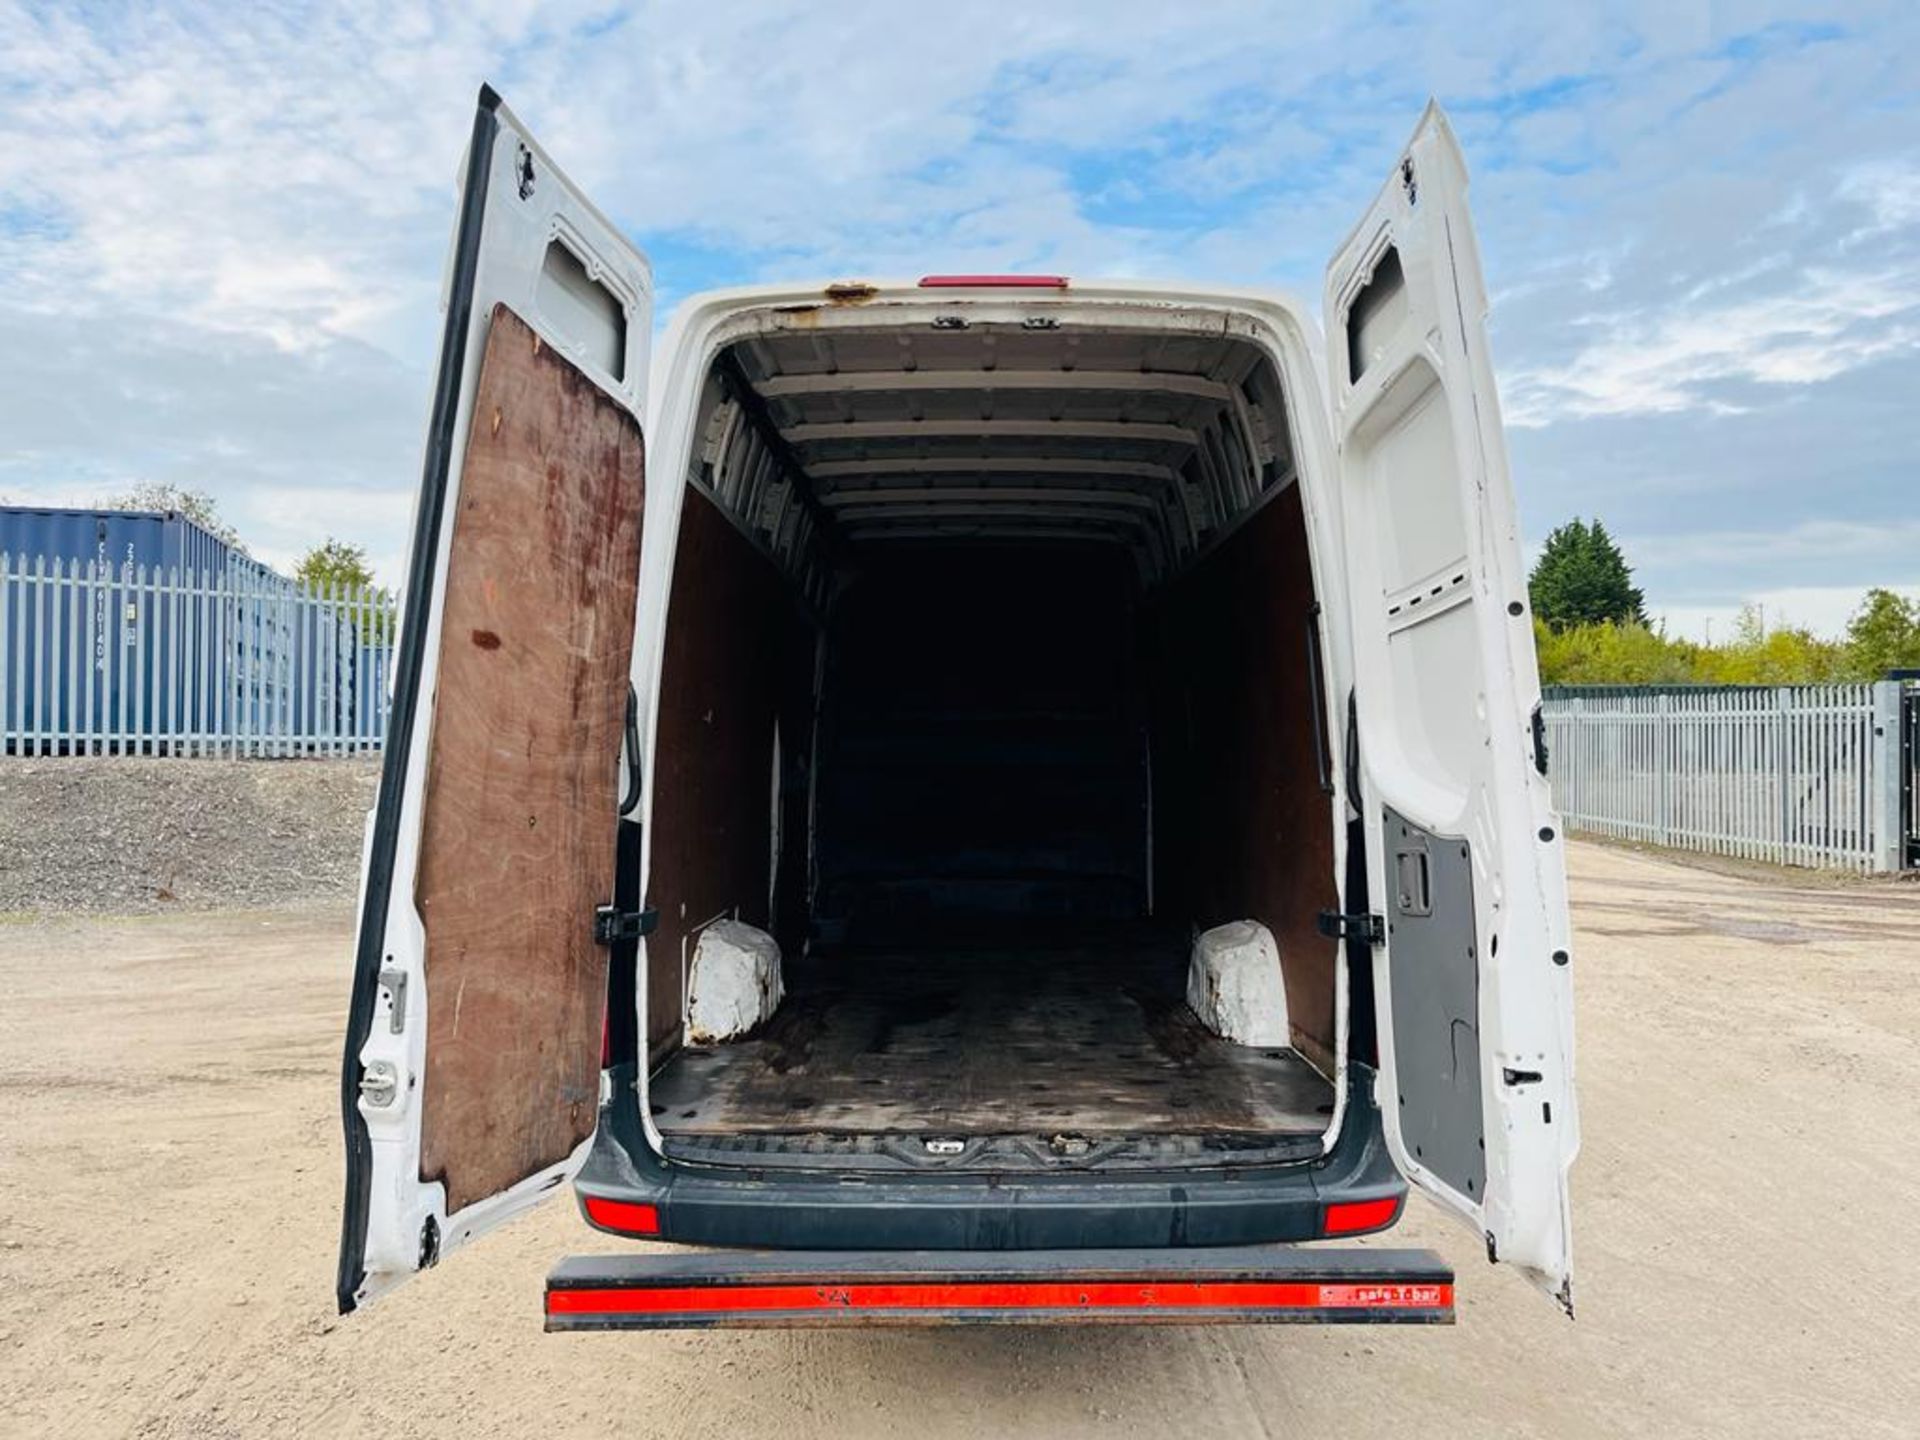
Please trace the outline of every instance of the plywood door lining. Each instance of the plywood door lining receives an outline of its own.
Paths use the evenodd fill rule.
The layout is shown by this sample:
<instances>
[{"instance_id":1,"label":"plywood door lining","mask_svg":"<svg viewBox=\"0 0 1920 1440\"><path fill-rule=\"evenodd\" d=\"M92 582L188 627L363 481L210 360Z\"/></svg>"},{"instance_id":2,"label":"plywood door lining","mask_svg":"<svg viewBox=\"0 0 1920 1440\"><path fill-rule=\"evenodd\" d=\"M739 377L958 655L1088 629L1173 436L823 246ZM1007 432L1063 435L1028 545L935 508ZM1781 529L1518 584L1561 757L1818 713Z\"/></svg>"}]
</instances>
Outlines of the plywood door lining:
<instances>
[{"instance_id":1,"label":"plywood door lining","mask_svg":"<svg viewBox=\"0 0 1920 1440\"><path fill-rule=\"evenodd\" d=\"M592 940L592 911L612 897L620 750L633 628L644 492L643 441L639 423L502 305L493 310L477 388L448 557L416 898L426 935L427 1051L422 1100L421 1178L445 1183L449 1214L565 1158L595 1127L607 953Z\"/></svg>"}]
</instances>

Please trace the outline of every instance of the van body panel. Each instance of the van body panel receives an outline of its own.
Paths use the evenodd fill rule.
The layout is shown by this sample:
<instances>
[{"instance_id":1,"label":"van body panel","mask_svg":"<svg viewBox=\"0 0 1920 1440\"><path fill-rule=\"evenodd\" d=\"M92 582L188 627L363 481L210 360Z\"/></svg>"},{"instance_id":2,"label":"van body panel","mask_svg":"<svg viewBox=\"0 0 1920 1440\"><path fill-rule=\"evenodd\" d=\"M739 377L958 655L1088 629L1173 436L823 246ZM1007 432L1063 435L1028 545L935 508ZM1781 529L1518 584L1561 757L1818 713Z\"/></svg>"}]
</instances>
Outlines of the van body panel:
<instances>
[{"instance_id":1,"label":"van body panel","mask_svg":"<svg viewBox=\"0 0 1920 1440\"><path fill-rule=\"evenodd\" d=\"M1467 206L1465 162L1443 114L1431 105L1380 195L1330 264L1326 287L1327 379L1339 456L1337 490L1343 521L1369 891L1386 922L1374 955L1382 1101L1388 1144L1406 1176L1485 1237L1490 1256L1519 1265L1571 1309L1568 1171L1577 1150L1568 918L1561 839L1529 720L1540 701L1527 590L1485 323L1487 302Z\"/></svg>"},{"instance_id":2,"label":"van body panel","mask_svg":"<svg viewBox=\"0 0 1920 1440\"><path fill-rule=\"evenodd\" d=\"M1436 108L1328 273L1324 335L1301 302L1271 292L1129 282L827 282L711 291L680 307L650 373L651 281L644 258L579 194L490 92L483 92L448 276L448 310L395 676L395 727L370 828L342 1092L349 1151L338 1298L349 1310L574 1178L582 1205L647 1217L647 1236L686 1243L799 1249L1042 1250L1259 1244L1386 1228L1411 1179L1570 1304L1565 1172L1575 1150L1564 875L1544 782L1525 746L1538 684L1459 151ZM1165 610L1263 617L1256 633L1163 643L1209 671L1200 683L1205 789L1231 808L1234 737L1312 722L1252 761L1279 795L1231 816L1222 833L1292 847L1278 875L1234 848L1181 855L1194 918L1249 902L1281 914L1297 1053L1325 1078L1324 1119L1267 1151L1191 1136L1139 1136L1128 1167L1101 1171L1101 1145L991 1127L894 1165L922 1137L882 1136L860 1175L834 1165L835 1149L763 1134L734 1151L662 1135L648 1062L683 1046L686 947L717 914L778 929L795 915L818 926L817 733L832 575L819 565L851 536L917 544L963 530L1005 538L1010 507L1031 506L1031 542L1125 546L1146 589L1193 596ZM541 600L575 660L558 682L457 603L470 446L501 423L476 405L490 336L522 325L589 422L585 453L538 425L523 448L587 525L543 527L531 561L597 591ZM1082 868L1158 898L1155 775L1150 752L1137 799L1064 791L1070 821L1021 842L1060 851L1060 835L1111 826ZM564 809L581 842L466 863L434 842L438 813L500 831L506 815ZM467 705L535 764L477 755L461 769L438 744ZM541 944L513 926L537 911L552 939L530 986L505 985L504 950ZM929 870L947 889L996 886L1015 847L975 849L962 869ZM1202 441L1172 405L1074 404L1078 394L1199 400L1215 419ZM1236 487L1209 500L1187 471L1139 449L1183 445ZM1119 730L1081 757L1089 785L1128 785ZM513 689L560 684L575 755ZM858 826L901 794L870 777L832 812ZM892 885L882 829L850 847L864 884ZM758 677L724 713L668 676L713 687L744 669ZM588 1096L595 990L608 1008L597 1104ZM818 467L830 504L786 445L853 445ZM964 785L951 779L924 811L978 820ZM701 470L749 429L745 477ZM806 573L777 572L806 525L820 533ZM478 985L485 1035L459 1032L464 979ZM993 448L1044 421L1068 448ZM1230 674L1265 664L1264 690L1237 698ZM1146 854L1116 843L1144 809ZM720 763L682 751L685 734L724 748ZM953 390L1026 398L971 409ZM950 343L968 331L988 338L985 360ZM599 931L587 899L612 901L612 927ZM750 496L740 514L715 502L730 485ZM663 912L659 934L635 922L650 902ZM876 416L862 391L901 402ZM978 446L956 462L941 436ZM1292 567L1268 593L1262 566ZM609 672L630 682L624 717Z\"/></svg>"},{"instance_id":3,"label":"van body panel","mask_svg":"<svg viewBox=\"0 0 1920 1440\"><path fill-rule=\"evenodd\" d=\"M652 291L647 263L571 185L490 91L481 92L447 278L447 311L395 669L393 722L369 838L341 1092L348 1156L337 1301L347 1311L551 1192L584 1158L594 1110L604 968L592 945L594 914L586 907L536 966L560 982L548 991L502 984L516 932L489 913L517 894L522 921L558 896L570 908L593 889L609 902L615 809L622 774L619 737L631 602L626 595L572 605L574 573L632 586ZM500 828L509 809L529 842L506 844L493 862L456 855L470 823ZM504 473L477 520L461 512L470 450L481 469ZM460 728L480 716L508 726L523 763L502 762L482 733L457 742ZM593 815L568 813L594 773L604 777L604 835L595 840ZM512 330L510 360L487 366L497 315ZM580 717L542 688L554 680L579 685ZM498 385L498 415L474 408L489 373ZM468 632L448 632L450 576ZM479 1044L436 1044L466 1024L484 1033ZM576 733L597 753L566 753ZM449 743L466 754L465 763L445 763ZM468 990L484 1020L464 1014ZM511 520L505 505L533 506ZM428 953L447 957L429 974Z\"/></svg>"},{"instance_id":4,"label":"van body panel","mask_svg":"<svg viewBox=\"0 0 1920 1440\"><path fill-rule=\"evenodd\" d=\"M634 684L642 700L643 754L659 755L664 648L681 555L675 541L694 486L669 480L694 468L706 380L727 348L758 338L798 333L827 338L887 328L903 333L934 333L958 316L971 328L1053 326L1160 336L1237 337L1264 352L1288 398L1286 447L1299 472L1288 487L1303 512L1308 559L1322 589L1339 587L1342 518L1319 483L1299 479L1329 473L1336 462L1321 388L1320 330L1302 303L1281 291L1139 281L1075 283L1064 289L929 289L911 281L883 280L848 286L837 282L732 288L691 297L670 318L661 344L649 412L655 483L651 488L634 653ZM1342 734L1344 697L1351 685L1346 628L1324 610L1316 616L1315 657L1323 663L1323 735ZM1337 895L1344 885L1347 840L1342 747L1328 745L1328 793L1321 796L1331 823L1328 886ZM1343 1079L1347 1053L1345 957L1333 954L1334 980L1333 1111L1324 1130L1329 1145L1338 1133L1348 1100ZM1192 564L1216 552L1285 492L1276 489L1211 536ZM675 1022L647 1013L647 986L641 985L639 1034L657 1033ZM656 891L650 842L641 888L657 904L672 903ZM649 840L658 833L651 773L643 806ZM1046 384L1044 376L999 373L995 384L1015 386ZM642 1120L652 1147L664 1144L645 1099L643 1075ZM1304 627L1295 653L1284 653L1276 663L1299 665L1309 649ZM828 387L834 380L803 377L785 384ZM1076 376L1054 376L1051 382L1070 389ZM856 289L858 301L834 299ZM1120 374L1099 383L1125 384Z\"/></svg>"}]
</instances>

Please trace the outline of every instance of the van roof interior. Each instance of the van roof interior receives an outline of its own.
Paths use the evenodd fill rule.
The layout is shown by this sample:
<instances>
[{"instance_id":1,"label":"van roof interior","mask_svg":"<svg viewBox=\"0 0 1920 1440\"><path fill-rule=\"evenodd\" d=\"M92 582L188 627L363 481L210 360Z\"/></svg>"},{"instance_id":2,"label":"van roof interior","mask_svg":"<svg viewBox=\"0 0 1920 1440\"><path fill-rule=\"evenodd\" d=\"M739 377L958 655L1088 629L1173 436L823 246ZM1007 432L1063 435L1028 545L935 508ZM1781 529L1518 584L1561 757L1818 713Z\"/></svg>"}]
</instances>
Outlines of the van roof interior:
<instances>
[{"instance_id":1,"label":"van roof interior","mask_svg":"<svg viewBox=\"0 0 1920 1440\"><path fill-rule=\"evenodd\" d=\"M967 328L791 329L735 343L718 366L719 383L744 400L736 419L752 433L707 451L699 479L783 559L807 541L779 527L788 504L799 504L848 546L905 539L1103 542L1125 546L1149 584L1177 571L1259 498L1294 478L1287 414L1277 378L1260 348L1237 337L1144 329L1028 328L1026 324L968 324Z\"/></svg>"}]
</instances>

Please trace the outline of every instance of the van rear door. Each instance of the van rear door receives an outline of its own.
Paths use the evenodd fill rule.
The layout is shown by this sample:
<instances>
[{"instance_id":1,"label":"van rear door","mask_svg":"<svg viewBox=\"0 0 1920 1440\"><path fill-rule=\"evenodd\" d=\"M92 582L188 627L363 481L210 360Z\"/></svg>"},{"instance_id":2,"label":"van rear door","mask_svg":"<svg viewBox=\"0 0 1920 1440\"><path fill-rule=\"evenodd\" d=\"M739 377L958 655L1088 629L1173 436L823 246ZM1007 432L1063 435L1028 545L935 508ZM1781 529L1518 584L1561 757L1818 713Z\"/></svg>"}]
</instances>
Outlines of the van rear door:
<instances>
[{"instance_id":1,"label":"van rear door","mask_svg":"<svg viewBox=\"0 0 1920 1440\"><path fill-rule=\"evenodd\" d=\"M1571 1310L1568 1169L1577 1150L1568 923L1563 858L1534 720L1539 694L1526 586L1484 317L1487 304L1466 198L1465 163L1444 114L1430 105L1385 187L1330 264L1325 291L1328 379L1349 574L1359 755L1357 804L1366 828L1368 892L1384 923L1372 927L1382 1109L1389 1148L1405 1176L1483 1235L1490 1257L1520 1265Z\"/></svg>"},{"instance_id":2,"label":"van rear door","mask_svg":"<svg viewBox=\"0 0 1920 1440\"><path fill-rule=\"evenodd\" d=\"M611 900L644 492L641 418L652 310L648 264L561 174L490 90L483 90L473 128L447 285L445 323L413 538L383 775L369 830L342 1086L347 1163L337 1300L346 1312L560 1186L577 1167L596 1123L607 953L596 941L596 909Z\"/></svg>"}]
</instances>

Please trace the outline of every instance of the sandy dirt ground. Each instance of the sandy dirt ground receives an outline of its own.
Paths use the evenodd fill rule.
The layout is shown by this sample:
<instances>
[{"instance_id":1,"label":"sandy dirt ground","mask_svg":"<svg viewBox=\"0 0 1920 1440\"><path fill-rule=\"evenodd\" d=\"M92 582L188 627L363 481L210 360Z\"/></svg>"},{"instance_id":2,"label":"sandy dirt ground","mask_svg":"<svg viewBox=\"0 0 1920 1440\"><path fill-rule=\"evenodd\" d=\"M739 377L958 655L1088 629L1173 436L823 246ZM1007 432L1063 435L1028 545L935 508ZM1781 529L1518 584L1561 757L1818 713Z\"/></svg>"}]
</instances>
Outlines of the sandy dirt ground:
<instances>
[{"instance_id":1,"label":"sandy dirt ground","mask_svg":"<svg viewBox=\"0 0 1920 1440\"><path fill-rule=\"evenodd\" d=\"M1435 1245L1460 1271L1459 1324L1454 1329L1208 1328L545 1336L539 1326L542 1275L560 1254L616 1248L558 1202L476 1244L365 1314L336 1319L331 1297L340 1176L335 1074L346 991L347 915L244 914L0 920L0 1435L510 1435L837 1436L1336 1436L1909 1436L1920 1433L1920 1257L1913 1218L1920 1190L1920 887L1872 883L1815 888L1711 873L1617 850L1574 848L1584 1153L1575 1174L1580 1318L1572 1323L1420 1200L1390 1242Z\"/></svg>"}]
</instances>

